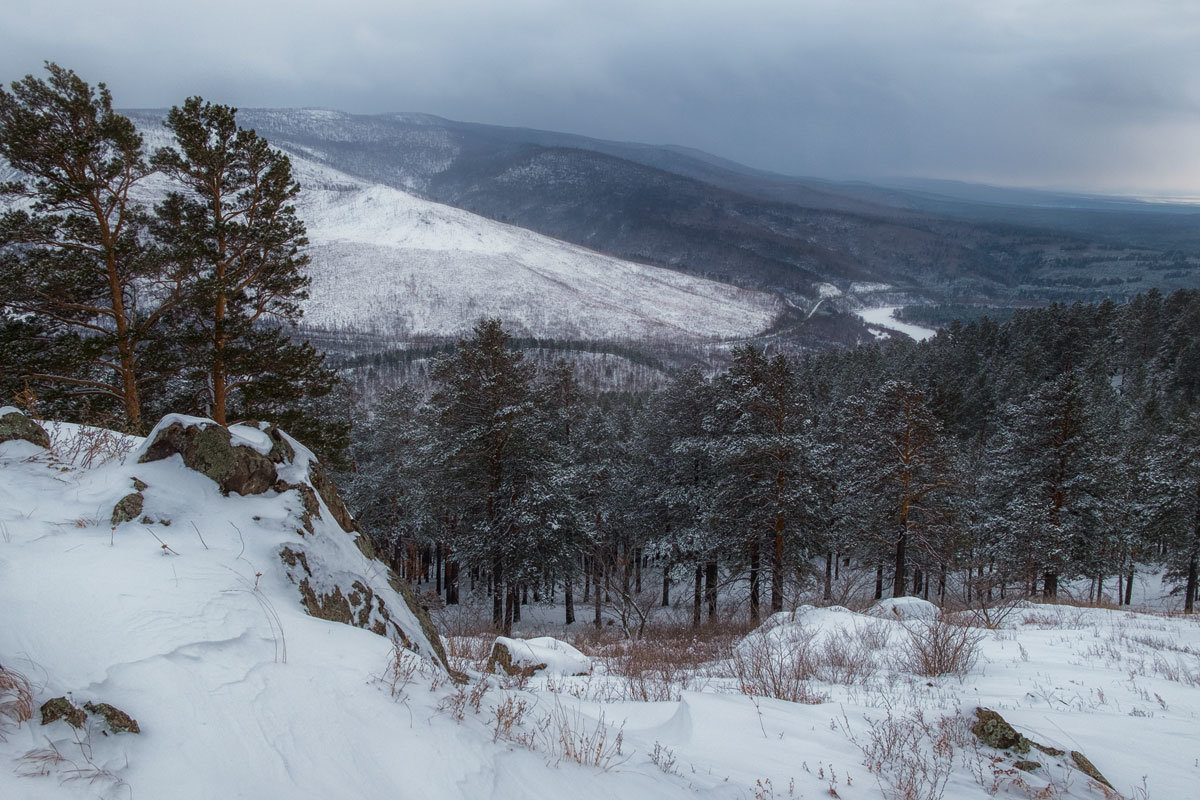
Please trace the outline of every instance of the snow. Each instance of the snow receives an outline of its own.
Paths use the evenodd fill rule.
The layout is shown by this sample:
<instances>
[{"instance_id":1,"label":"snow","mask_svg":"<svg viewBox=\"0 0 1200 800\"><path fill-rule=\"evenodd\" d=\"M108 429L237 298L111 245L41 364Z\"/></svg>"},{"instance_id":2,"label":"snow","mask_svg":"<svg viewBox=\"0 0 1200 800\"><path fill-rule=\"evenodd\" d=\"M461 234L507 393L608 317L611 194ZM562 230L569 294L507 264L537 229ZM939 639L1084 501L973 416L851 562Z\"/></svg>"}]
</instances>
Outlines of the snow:
<instances>
[{"instance_id":1,"label":"snow","mask_svg":"<svg viewBox=\"0 0 1200 800\"><path fill-rule=\"evenodd\" d=\"M467 332L481 316L499 316L515 334L598 340L625 339L717 340L750 336L767 329L783 308L775 295L714 282L666 269L628 262L414 196L394 188L364 182L296 156L294 162L303 190L296 207L308 226L313 284L305 308L305 324L318 328L352 327L391 336L456 335Z\"/></svg>"},{"instance_id":2,"label":"snow","mask_svg":"<svg viewBox=\"0 0 1200 800\"><path fill-rule=\"evenodd\" d=\"M505 646L511 655L513 665L524 668L543 665L546 672L559 675L574 675L587 674L592 671L592 663L588 657L567 643L551 637L538 637L530 639L517 639L497 636L496 643Z\"/></svg>"},{"instance_id":3,"label":"snow","mask_svg":"<svg viewBox=\"0 0 1200 800\"><path fill-rule=\"evenodd\" d=\"M871 611L878 615L903 620L925 620L936 619L939 615L940 611L936 605L926 600L916 597L907 596L898 598L886 598L878 602Z\"/></svg>"},{"instance_id":4,"label":"snow","mask_svg":"<svg viewBox=\"0 0 1200 800\"><path fill-rule=\"evenodd\" d=\"M898 309L898 305L863 309L855 312L868 326L901 333L917 341L923 341L935 335L937 331L900 321L893 316Z\"/></svg>"},{"instance_id":5,"label":"snow","mask_svg":"<svg viewBox=\"0 0 1200 800\"><path fill-rule=\"evenodd\" d=\"M733 649L744 654L763 644L786 656L808 643L858 642L874 671L851 681L820 673L808 683L825 701L809 705L743 693L722 659L680 676L674 702L620 701L626 677L564 643L569 632L522 641L541 662L553 652L557 668L521 681L471 672L471 685L458 689L425 660L367 631L307 616L277 559L281 544L305 550L312 566L371 579L372 567L343 534L296 536L296 493L222 497L212 482L171 459L139 465L134 454L85 467L25 442L0 443L0 663L31 678L37 705L57 695L112 703L139 720L141 734L108 735L93 723L77 734L62 721L43 727L36 720L0 730L0 798L277 798L388 797L438 800L529 797L711 799L822 797L874 800L890 778L866 770L863 749L875 735L919 713L926 722L970 718L976 706L992 707L1036 742L1085 753L1125 798L1191 798L1200 779L1200 622L1180 615L1023 603L992 609L996 630L979 629L979 661L964 677L916 675L899 663L911 631L927 624L928 605L912 598L885 602L869 613L807 606L772 616ZM966 743L956 741L944 795L951 800L1028 797L1053 781L1057 798L1102 798L1083 775L1045 756L1043 770L1025 776L1029 792L992 768L991 755L1007 770L1013 759ZM575 764L560 751L562 731L596 731L621 752L606 768ZM156 522L108 527L108 513L136 476L147 483L145 514ZM595 665L588 675L571 676L564 664L577 657ZM519 716L507 734L496 723L507 712ZM1003 779L995 795L975 777ZM68 762L39 760L53 746ZM476 712L468 699L487 680Z\"/></svg>"}]
</instances>

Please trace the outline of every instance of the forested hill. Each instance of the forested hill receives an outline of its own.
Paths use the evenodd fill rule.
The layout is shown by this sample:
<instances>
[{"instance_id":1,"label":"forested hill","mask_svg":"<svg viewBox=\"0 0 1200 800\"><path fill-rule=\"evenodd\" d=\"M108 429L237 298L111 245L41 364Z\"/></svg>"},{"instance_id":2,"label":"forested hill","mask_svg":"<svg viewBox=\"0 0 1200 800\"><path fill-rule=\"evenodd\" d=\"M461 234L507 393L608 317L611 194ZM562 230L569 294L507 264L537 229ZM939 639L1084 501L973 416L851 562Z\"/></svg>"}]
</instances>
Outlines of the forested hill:
<instances>
[{"instance_id":1,"label":"forested hill","mask_svg":"<svg viewBox=\"0 0 1200 800\"><path fill-rule=\"evenodd\" d=\"M281 147L370 181L383 183L623 258L813 298L815 282L829 282L846 289L851 281L883 282L927 299L1056 300L1127 298L1141 290L1200 286L1194 210L1074 196L977 190L968 196L939 185L881 186L792 178L759 171L686 148L603 141L560 133L456 122L420 114L355 115L327 110L242 109L240 118Z\"/></svg>"},{"instance_id":2,"label":"forested hill","mask_svg":"<svg viewBox=\"0 0 1200 800\"><path fill-rule=\"evenodd\" d=\"M895 341L795 359L739 347L728 370L710 377L698 369L684 371L663 391L639 396L587 395L566 366L539 371L511 349L498 321L486 322L437 365L428 401L405 389L384 398L358 431L353 453L358 472L346 477L357 512L372 530L389 532L380 544L394 554L427 552L447 601L455 602L459 568L515 591L522 586L588 579L621 587L615 603L630 603L646 579L661 582L664 601L681 582L698 624L704 604L715 614L718 586L742 598L752 620L782 607L784 595L815 580L832 601L832 572L861 574L877 596L918 594L944 602L1016 594L1113 596L1126 602L1136 572L1164 568L1188 611L1196 599L1200 530L1200 291L1181 291L1165 296L1153 291L1127 304L1061 305L1019 312L1008 321L953 324L925 343ZM496 624L509 624L519 598L508 597L506 610L496 605ZM396 461L395 451L419 455Z\"/></svg>"}]
</instances>

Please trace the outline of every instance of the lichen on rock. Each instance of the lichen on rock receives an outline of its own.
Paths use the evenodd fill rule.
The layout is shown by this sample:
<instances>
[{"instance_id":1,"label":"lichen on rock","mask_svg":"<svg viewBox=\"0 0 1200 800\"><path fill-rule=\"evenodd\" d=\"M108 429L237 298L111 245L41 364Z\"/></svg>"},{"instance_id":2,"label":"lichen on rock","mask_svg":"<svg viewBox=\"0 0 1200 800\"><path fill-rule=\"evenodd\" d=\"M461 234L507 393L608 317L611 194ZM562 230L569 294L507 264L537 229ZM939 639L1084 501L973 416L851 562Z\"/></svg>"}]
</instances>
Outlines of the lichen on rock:
<instances>
[{"instance_id":1,"label":"lichen on rock","mask_svg":"<svg viewBox=\"0 0 1200 800\"><path fill-rule=\"evenodd\" d=\"M81 729L86 722L89 714L102 718L109 731L115 734L126 733L141 733L138 722L125 712L108 703L91 701L85 702L81 709L65 697L57 697L47 701L40 708L42 725L49 725L61 718L74 728Z\"/></svg>"},{"instance_id":2,"label":"lichen on rock","mask_svg":"<svg viewBox=\"0 0 1200 800\"><path fill-rule=\"evenodd\" d=\"M997 712L980 707L976 709L977 722L971 727L971 732L985 744L1000 750L1011 750L1018 753L1024 754L1029 752L1032 742L1027 738L1019 733Z\"/></svg>"},{"instance_id":3,"label":"lichen on rock","mask_svg":"<svg viewBox=\"0 0 1200 800\"><path fill-rule=\"evenodd\" d=\"M312 617L358 626L395 639L411 649L422 652L450 671L441 639L428 613L416 600L408 586L380 561L371 540L363 535L332 480L312 454L280 430L268 423L243 423L226 428L210 420L172 414L160 422L141 451L139 463L157 461L179 454L185 466L213 479L224 494L261 494L273 489L279 495L296 491L301 507L291 512L295 531L306 544L290 543L276 551L290 581L299 588L299 602ZM360 554L373 563L362 565L341 535L349 533ZM387 585L366 576L387 575ZM402 610L401 603L412 613L411 617ZM337 523L340 533L328 523Z\"/></svg>"},{"instance_id":4,"label":"lichen on rock","mask_svg":"<svg viewBox=\"0 0 1200 800\"><path fill-rule=\"evenodd\" d=\"M23 440L49 450L51 444L49 436L43 428L22 412L11 406L0 407L0 442L16 440Z\"/></svg>"},{"instance_id":5,"label":"lichen on rock","mask_svg":"<svg viewBox=\"0 0 1200 800\"><path fill-rule=\"evenodd\" d=\"M86 721L87 714L84 710L76 706L64 697L57 697L44 702L40 709L42 726L48 725L60 719L64 719L68 724L77 729L82 727Z\"/></svg>"},{"instance_id":6,"label":"lichen on rock","mask_svg":"<svg viewBox=\"0 0 1200 800\"><path fill-rule=\"evenodd\" d=\"M111 527L115 527L125 522L138 518L142 513L144 505L144 497L139 491L124 496L115 506L110 518Z\"/></svg>"},{"instance_id":7,"label":"lichen on rock","mask_svg":"<svg viewBox=\"0 0 1200 800\"><path fill-rule=\"evenodd\" d=\"M140 734L140 728L136 720L123 711L107 703L99 702L86 702L84 707L88 712L103 718L109 730L115 734L126 733Z\"/></svg>"},{"instance_id":8,"label":"lichen on rock","mask_svg":"<svg viewBox=\"0 0 1200 800\"><path fill-rule=\"evenodd\" d=\"M544 663L522 665L515 663L511 651L503 642L497 641L494 645L486 665L486 671L494 673L497 666L510 676L529 677L539 670L545 669L548 665Z\"/></svg>"},{"instance_id":9,"label":"lichen on rock","mask_svg":"<svg viewBox=\"0 0 1200 800\"><path fill-rule=\"evenodd\" d=\"M1082 772L1094 780L1106 786L1110 789L1114 788L1110 782L1104 777L1086 756L1078 751L1071 751L1070 756L1076 767Z\"/></svg>"},{"instance_id":10,"label":"lichen on rock","mask_svg":"<svg viewBox=\"0 0 1200 800\"><path fill-rule=\"evenodd\" d=\"M179 454L186 466L214 480L226 495L232 492L242 495L261 494L273 486L277 479L275 465L269 457L246 445L233 444L229 430L215 423L191 424L178 420L158 429L140 457L139 463L153 462Z\"/></svg>"}]
</instances>

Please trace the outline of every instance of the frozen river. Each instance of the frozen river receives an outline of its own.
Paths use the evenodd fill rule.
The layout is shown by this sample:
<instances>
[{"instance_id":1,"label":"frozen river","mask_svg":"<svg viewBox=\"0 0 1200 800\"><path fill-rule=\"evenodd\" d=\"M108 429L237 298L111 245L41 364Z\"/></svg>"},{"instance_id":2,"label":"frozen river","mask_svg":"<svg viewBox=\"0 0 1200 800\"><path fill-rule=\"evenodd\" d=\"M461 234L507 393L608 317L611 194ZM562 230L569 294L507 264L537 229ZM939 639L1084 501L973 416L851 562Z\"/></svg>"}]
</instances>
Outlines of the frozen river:
<instances>
[{"instance_id":1,"label":"frozen river","mask_svg":"<svg viewBox=\"0 0 1200 800\"><path fill-rule=\"evenodd\" d=\"M902 333L918 341L922 341L933 336L937 331L896 320L893 315L900 307L894 306L863 309L855 312L867 325L881 328Z\"/></svg>"}]
</instances>

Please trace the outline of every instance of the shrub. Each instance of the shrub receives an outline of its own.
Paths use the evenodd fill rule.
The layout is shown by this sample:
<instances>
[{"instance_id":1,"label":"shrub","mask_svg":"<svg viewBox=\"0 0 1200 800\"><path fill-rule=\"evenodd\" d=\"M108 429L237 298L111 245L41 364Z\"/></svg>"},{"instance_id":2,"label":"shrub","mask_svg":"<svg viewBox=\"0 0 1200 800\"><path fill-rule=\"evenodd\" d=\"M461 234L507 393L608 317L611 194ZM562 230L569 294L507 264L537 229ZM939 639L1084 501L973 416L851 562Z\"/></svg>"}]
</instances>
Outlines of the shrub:
<instances>
[{"instance_id":1,"label":"shrub","mask_svg":"<svg viewBox=\"0 0 1200 800\"><path fill-rule=\"evenodd\" d=\"M986 634L983 630L956 625L940 617L936 619L905 624L908 637L897 657L899 668L922 676L935 677L946 675L962 676L968 673L977 661L979 644Z\"/></svg>"},{"instance_id":2,"label":"shrub","mask_svg":"<svg viewBox=\"0 0 1200 800\"><path fill-rule=\"evenodd\" d=\"M885 800L942 800L953 766L955 749L966 744L968 727L961 715L944 717L936 721L927 721L919 709L901 717L888 709L883 719L867 719L868 726L864 736L860 738L852 733L846 721L842 729L863 754L863 764L875 778Z\"/></svg>"},{"instance_id":3,"label":"shrub","mask_svg":"<svg viewBox=\"0 0 1200 800\"><path fill-rule=\"evenodd\" d=\"M790 625L786 637L765 632L752 634L744 639L734 650L731 662L740 692L749 696L764 697L811 704L823 703L829 696L812 690L809 681L817 674L812 630L800 625Z\"/></svg>"}]
</instances>

